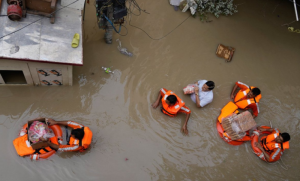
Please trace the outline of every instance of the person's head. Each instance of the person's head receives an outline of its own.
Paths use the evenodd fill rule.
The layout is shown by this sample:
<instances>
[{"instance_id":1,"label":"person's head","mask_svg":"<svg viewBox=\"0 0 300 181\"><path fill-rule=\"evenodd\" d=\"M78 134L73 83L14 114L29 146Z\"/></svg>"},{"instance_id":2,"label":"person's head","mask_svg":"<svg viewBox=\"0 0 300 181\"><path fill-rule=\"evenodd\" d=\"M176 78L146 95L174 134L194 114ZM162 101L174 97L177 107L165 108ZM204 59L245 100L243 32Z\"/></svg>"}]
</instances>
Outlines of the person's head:
<instances>
[{"instance_id":1,"label":"person's head","mask_svg":"<svg viewBox=\"0 0 300 181\"><path fill-rule=\"evenodd\" d=\"M259 88L252 88L254 89L250 89L252 90L248 92L247 97L249 98L253 98L260 94L261 92Z\"/></svg>"},{"instance_id":2,"label":"person's head","mask_svg":"<svg viewBox=\"0 0 300 181\"><path fill-rule=\"evenodd\" d=\"M84 130L80 128L76 129L73 129L71 132L71 137L81 140L84 136Z\"/></svg>"},{"instance_id":3,"label":"person's head","mask_svg":"<svg viewBox=\"0 0 300 181\"><path fill-rule=\"evenodd\" d=\"M177 97L174 95L169 95L166 99L166 103L169 105L174 105L177 101Z\"/></svg>"},{"instance_id":4,"label":"person's head","mask_svg":"<svg viewBox=\"0 0 300 181\"><path fill-rule=\"evenodd\" d=\"M214 82L212 81L207 81L202 87L202 91L206 91L213 90L215 86Z\"/></svg>"},{"instance_id":5,"label":"person's head","mask_svg":"<svg viewBox=\"0 0 300 181\"><path fill-rule=\"evenodd\" d=\"M282 143L290 140L290 135L287 133L280 133L279 136L276 137L275 140L277 143Z\"/></svg>"}]
</instances>

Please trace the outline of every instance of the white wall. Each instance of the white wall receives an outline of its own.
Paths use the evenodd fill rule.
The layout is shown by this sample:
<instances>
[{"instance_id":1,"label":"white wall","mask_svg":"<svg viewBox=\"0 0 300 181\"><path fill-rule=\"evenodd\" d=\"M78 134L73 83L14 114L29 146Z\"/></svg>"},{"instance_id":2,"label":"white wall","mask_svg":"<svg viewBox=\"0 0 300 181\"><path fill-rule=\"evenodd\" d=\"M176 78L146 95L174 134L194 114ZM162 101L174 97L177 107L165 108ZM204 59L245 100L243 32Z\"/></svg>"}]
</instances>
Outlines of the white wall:
<instances>
[{"instance_id":1,"label":"white wall","mask_svg":"<svg viewBox=\"0 0 300 181\"><path fill-rule=\"evenodd\" d=\"M57 84L55 84L51 81L51 77L58 80L63 83L61 84L64 85L72 85L72 78L73 80L72 73L72 65L56 64L44 63L34 62L20 61L14 60L0 59L0 70L22 70L23 72L28 85L46 85L42 83L42 79L48 80L53 86L57 86ZM46 71L47 72L54 69L58 71L61 75L57 76L51 73L47 73L51 75L45 77L39 73L38 74L38 70L42 70L41 69ZM0 75L0 85L5 85L3 80ZM18 85L24 85L22 84L15 84ZM8 84L11 85L13 84Z\"/></svg>"},{"instance_id":2,"label":"white wall","mask_svg":"<svg viewBox=\"0 0 300 181\"><path fill-rule=\"evenodd\" d=\"M27 63L23 62L16 61L4 60L0 60L0 70L22 70L24 74L25 78L27 82L27 85L33 85L33 81ZM0 75L1 79L0 81L2 81L0 85L5 85L3 80L1 76Z\"/></svg>"}]
</instances>

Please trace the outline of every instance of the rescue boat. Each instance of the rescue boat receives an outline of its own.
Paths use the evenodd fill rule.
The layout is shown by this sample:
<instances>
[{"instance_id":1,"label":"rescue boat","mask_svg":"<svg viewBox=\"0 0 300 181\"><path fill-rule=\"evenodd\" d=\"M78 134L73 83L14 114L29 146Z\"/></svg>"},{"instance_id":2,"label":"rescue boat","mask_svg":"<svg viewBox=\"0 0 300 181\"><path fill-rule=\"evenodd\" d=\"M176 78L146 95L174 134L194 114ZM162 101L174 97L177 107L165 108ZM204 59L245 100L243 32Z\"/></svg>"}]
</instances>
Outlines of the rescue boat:
<instances>
[{"instance_id":1,"label":"rescue boat","mask_svg":"<svg viewBox=\"0 0 300 181\"><path fill-rule=\"evenodd\" d=\"M237 146L242 144L247 141L250 141L251 139L249 135L249 132L245 132L248 134L246 136L241 139L236 140L232 140L228 134L227 134L223 128L222 123L222 119L234 113L237 114L239 113L238 108L234 103L230 101L229 103L222 108L221 113L218 118L216 124L217 130L220 137L226 142L231 145Z\"/></svg>"},{"instance_id":2,"label":"rescue boat","mask_svg":"<svg viewBox=\"0 0 300 181\"><path fill-rule=\"evenodd\" d=\"M53 155L56 151L50 148L51 147L46 147L41 149L35 150L32 148L28 139L28 124L26 123L21 129L18 136L13 142L15 148L19 156L31 156L29 157L33 160L38 160L41 158L45 159L48 158ZM50 139L51 142L55 144L62 144L62 131L59 125L53 125L48 127L52 130L55 136L51 138Z\"/></svg>"}]
</instances>

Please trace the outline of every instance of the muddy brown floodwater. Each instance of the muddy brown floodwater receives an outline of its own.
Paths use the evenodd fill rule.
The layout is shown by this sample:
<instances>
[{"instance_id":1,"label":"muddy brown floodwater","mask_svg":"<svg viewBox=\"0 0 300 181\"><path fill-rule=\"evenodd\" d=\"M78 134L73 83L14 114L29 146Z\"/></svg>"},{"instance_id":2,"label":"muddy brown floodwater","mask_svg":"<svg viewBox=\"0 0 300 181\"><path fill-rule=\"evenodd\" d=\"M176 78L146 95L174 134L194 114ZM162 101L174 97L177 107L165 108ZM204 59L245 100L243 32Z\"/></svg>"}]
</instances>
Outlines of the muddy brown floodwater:
<instances>
[{"instance_id":1,"label":"muddy brown floodwater","mask_svg":"<svg viewBox=\"0 0 300 181\"><path fill-rule=\"evenodd\" d=\"M114 33L113 45L106 45L103 39L104 31L98 29L93 1L87 7L84 28L84 67L74 67L74 85L69 87L25 87L13 86L0 88L0 154L0 181L31 180L51 181L56 180L100 181L189 180L260 180L299 180L300 148L299 140L300 98L300 50L300 34L289 32L284 24L295 21L294 7L290 1L264 0L236 1L239 12L233 16L216 18L210 16L211 23L201 23L198 18L190 18L165 38L158 41L150 39L144 32L127 24L128 33L125 37ZM262 89L262 98L260 104L260 113L256 120L258 124L272 125L291 134L290 149L285 152L281 160L274 164L268 164L259 159L253 154L249 143L234 147L226 143L217 135L216 120L222 107L230 100L229 96L234 84L238 80ZM17 156L12 143L24 122L40 116L53 118L57 120L73 120L90 127L94 134L91 149L84 153L58 153L46 160L35 161ZM143 13L139 16L132 16L131 24L142 28L155 38L164 36L189 16L189 13L175 12L166 0L137 0L141 8L146 9L150 14ZM162 114L159 109L152 109L151 104L156 98L161 87L174 90L186 103L192 112L188 125L189 136L184 136L180 131L184 118L183 114L173 119ZM204 108L198 109L188 96L183 95L182 88L198 79L207 79L215 81L216 85L213 102ZM236 47L236 52L230 64L215 55L216 46L220 43ZM118 52L115 40L118 38L122 41L122 45L134 53L134 57L128 57ZM105 74L101 67L112 67L114 74ZM299 22L293 22L292 26L300 28ZM126 33L124 28L121 33Z\"/></svg>"}]
</instances>

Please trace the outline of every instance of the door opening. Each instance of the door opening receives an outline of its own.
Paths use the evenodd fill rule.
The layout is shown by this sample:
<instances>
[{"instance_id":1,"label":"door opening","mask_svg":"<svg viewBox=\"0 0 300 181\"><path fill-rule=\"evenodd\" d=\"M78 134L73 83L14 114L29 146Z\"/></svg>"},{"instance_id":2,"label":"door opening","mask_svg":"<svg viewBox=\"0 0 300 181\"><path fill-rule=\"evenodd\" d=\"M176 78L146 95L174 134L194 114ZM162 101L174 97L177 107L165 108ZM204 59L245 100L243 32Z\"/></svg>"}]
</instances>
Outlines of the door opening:
<instances>
[{"instance_id":1,"label":"door opening","mask_svg":"<svg viewBox=\"0 0 300 181\"><path fill-rule=\"evenodd\" d=\"M19 70L0 70L0 73L3 79L5 84L27 84L27 82L24 75L23 71Z\"/></svg>"}]
</instances>

